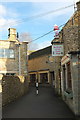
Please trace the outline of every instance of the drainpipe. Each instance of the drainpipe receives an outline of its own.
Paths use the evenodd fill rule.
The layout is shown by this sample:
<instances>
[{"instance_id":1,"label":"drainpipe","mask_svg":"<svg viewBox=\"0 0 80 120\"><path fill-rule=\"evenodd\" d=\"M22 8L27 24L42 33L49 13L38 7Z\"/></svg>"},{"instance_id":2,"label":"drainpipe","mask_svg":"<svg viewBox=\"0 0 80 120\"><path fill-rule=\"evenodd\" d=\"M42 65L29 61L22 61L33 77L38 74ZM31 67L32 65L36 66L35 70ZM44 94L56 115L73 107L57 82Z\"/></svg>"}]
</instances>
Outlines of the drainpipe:
<instances>
[{"instance_id":1,"label":"drainpipe","mask_svg":"<svg viewBox=\"0 0 80 120\"><path fill-rule=\"evenodd\" d=\"M21 60L20 57L21 59L20 52L20 42L19 44L19 75L21 75Z\"/></svg>"}]
</instances>

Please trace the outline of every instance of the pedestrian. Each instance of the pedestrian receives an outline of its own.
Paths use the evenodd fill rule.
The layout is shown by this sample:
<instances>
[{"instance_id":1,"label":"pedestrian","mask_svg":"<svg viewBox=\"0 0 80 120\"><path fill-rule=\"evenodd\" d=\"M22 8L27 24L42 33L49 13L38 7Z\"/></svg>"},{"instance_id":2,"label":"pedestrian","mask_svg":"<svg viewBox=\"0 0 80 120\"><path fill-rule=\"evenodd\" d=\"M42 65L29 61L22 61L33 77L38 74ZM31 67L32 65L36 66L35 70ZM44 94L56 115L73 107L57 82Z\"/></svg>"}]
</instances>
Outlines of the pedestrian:
<instances>
[{"instance_id":1,"label":"pedestrian","mask_svg":"<svg viewBox=\"0 0 80 120\"><path fill-rule=\"evenodd\" d=\"M38 96L38 80L36 80L36 93Z\"/></svg>"}]
</instances>

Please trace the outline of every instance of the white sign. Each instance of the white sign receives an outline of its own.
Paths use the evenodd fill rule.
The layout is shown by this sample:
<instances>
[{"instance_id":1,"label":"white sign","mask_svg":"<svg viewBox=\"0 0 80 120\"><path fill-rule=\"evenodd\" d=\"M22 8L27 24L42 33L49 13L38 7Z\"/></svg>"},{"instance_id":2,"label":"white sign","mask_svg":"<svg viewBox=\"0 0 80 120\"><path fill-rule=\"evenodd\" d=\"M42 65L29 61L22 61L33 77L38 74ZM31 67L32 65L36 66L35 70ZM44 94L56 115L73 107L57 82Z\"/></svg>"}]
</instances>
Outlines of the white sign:
<instances>
[{"instance_id":1,"label":"white sign","mask_svg":"<svg viewBox=\"0 0 80 120\"><path fill-rule=\"evenodd\" d=\"M63 56L63 45L52 45L52 56Z\"/></svg>"}]
</instances>

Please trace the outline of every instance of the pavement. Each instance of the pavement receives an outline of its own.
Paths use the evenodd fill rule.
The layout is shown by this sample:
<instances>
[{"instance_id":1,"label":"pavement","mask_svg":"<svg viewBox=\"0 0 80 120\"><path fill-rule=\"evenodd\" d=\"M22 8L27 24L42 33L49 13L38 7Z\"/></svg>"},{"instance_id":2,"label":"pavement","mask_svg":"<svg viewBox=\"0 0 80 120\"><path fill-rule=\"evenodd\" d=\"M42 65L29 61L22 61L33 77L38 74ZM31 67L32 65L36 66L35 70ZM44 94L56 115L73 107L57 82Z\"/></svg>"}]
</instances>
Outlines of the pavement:
<instances>
[{"instance_id":1,"label":"pavement","mask_svg":"<svg viewBox=\"0 0 80 120\"><path fill-rule=\"evenodd\" d=\"M36 88L34 87L30 87L30 88L29 92L20 98L16 100L16 101L9 104L5 106L2 110L2 117L5 118L66 118L72 120L72 118L75 119L75 117L73 113L65 103L60 97L55 95L54 89L50 87L39 87L39 93L40 94L36 95Z\"/></svg>"}]
</instances>

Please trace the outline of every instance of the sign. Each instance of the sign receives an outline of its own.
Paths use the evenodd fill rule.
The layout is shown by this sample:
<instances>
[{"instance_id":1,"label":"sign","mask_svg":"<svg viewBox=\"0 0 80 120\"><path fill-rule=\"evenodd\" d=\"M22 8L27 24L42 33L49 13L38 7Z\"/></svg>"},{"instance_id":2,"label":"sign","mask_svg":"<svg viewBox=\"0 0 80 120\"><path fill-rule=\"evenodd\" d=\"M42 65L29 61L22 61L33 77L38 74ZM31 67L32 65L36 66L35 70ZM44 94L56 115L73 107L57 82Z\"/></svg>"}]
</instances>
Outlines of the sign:
<instances>
[{"instance_id":1,"label":"sign","mask_svg":"<svg viewBox=\"0 0 80 120\"><path fill-rule=\"evenodd\" d=\"M59 38L59 28L55 23L54 28L55 29L53 29L55 33L54 37L57 38Z\"/></svg>"},{"instance_id":2,"label":"sign","mask_svg":"<svg viewBox=\"0 0 80 120\"><path fill-rule=\"evenodd\" d=\"M63 65L69 62L70 61L70 57L67 55L65 55L61 60L61 65Z\"/></svg>"},{"instance_id":3,"label":"sign","mask_svg":"<svg viewBox=\"0 0 80 120\"><path fill-rule=\"evenodd\" d=\"M54 37L57 38L59 38L59 33L56 29Z\"/></svg>"},{"instance_id":4,"label":"sign","mask_svg":"<svg viewBox=\"0 0 80 120\"><path fill-rule=\"evenodd\" d=\"M63 56L63 45L52 45L52 56Z\"/></svg>"}]
</instances>

